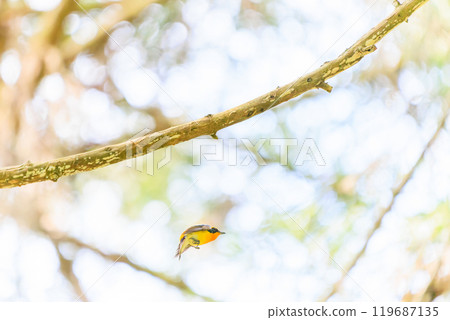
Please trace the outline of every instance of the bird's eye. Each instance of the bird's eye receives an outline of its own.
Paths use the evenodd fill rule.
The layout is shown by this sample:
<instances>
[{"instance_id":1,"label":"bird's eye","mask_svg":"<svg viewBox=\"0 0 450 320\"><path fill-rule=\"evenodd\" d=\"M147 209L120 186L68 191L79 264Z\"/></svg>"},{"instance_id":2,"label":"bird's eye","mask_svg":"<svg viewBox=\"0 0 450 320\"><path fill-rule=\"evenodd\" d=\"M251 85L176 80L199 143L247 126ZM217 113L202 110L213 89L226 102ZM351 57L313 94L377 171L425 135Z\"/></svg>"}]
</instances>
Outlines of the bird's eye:
<instances>
[{"instance_id":1,"label":"bird's eye","mask_svg":"<svg viewBox=\"0 0 450 320\"><path fill-rule=\"evenodd\" d=\"M218 229L214 228L210 228L212 229L208 230L212 233L214 233L218 232Z\"/></svg>"}]
</instances>

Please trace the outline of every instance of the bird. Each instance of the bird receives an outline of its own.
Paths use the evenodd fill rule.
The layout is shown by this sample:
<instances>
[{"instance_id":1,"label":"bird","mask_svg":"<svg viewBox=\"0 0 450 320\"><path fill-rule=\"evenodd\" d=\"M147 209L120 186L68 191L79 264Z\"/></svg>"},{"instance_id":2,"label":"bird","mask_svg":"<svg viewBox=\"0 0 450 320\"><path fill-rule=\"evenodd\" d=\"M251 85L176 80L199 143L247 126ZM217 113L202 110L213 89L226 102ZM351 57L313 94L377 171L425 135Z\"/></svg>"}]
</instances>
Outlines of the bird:
<instances>
[{"instance_id":1,"label":"bird","mask_svg":"<svg viewBox=\"0 0 450 320\"><path fill-rule=\"evenodd\" d=\"M216 228L209 225L196 225L189 228L182 233L180 237L180 240L175 256L181 259L181 254L191 247L198 249L200 249L199 246L215 240L218 236L226 233L220 231Z\"/></svg>"}]
</instances>

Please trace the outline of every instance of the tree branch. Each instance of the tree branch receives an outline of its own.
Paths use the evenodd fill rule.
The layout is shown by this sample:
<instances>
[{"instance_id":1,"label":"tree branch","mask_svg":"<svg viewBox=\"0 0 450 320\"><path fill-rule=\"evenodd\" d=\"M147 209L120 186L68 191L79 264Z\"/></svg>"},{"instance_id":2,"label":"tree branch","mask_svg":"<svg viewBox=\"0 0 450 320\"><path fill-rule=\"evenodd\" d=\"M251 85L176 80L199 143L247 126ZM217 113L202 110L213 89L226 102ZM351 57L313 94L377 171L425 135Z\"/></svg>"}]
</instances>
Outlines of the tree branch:
<instances>
[{"instance_id":1,"label":"tree branch","mask_svg":"<svg viewBox=\"0 0 450 320\"><path fill-rule=\"evenodd\" d=\"M108 254L102 251L98 248L72 237L64 235L64 236L54 234L46 233L56 244L63 243L69 243L79 248L87 249L97 254L105 259L110 261L123 263L138 271L146 273L161 280L169 285L177 288L183 292L193 296L199 297L206 301L215 301L212 298L195 293L183 280L170 277L163 273L151 270L141 265L137 264L130 260L127 256L118 254ZM79 296L84 298L84 293Z\"/></svg>"},{"instance_id":2,"label":"tree branch","mask_svg":"<svg viewBox=\"0 0 450 320\"><path fill-rule=\"evenodd\" d=\"M76 295L80 300L84 302L88 302L87 298L84 294L78 279L73 270L73 261L65 258L62 254L56 241L51 241L54 246L56 250L60 263L60 270L62 274L68 281L71 284L74 291Z\"/></svg>"},{"instance_id":3,"label":"tree branch","mask_svg":"<svg viewBox=\"0 0 450 320\"><path fill-rule=\"evenodd\" d=\"M448 109L447 109L433 135L425 146L420 156L410 170L403 178L399 185L392 189L392 197L390 202L387 207L383 208L368 234L367 235L363 246L357 254L353 258L341 276L339 280L334 283L330 292L323 297L320 301L326 301L332 297L339 289L348 274L355 266L359 260L364 254L371 239L374 234L380 227L384 218L392 209L396 201L397 197L403 190L407 183L409 182L416 170L423 160L426 153L434 143L439 134L444 127L448 116Z\"/></svg>"},{"instance_id":4,"label":"tree branch","mask_svg":"<svg viewBox=\"0 0 450 320\"><path fill-rule=\"evenodd\" d=\"M90 151L38 164L27 163L23 165L0 169L0 188L9 188L49 180L56 181L63 176L73 175L80 172L90 171L123 161L129 158L141 156L154 150L183 142L204 135L214 136L219 130L248 119L264 112L284 102L294 98L312 89L321 88L330 91L332 87L326 84L326 80L349 68L359 62L362 58L375 50L375 44L395 27L405 20L416 10L429 0L409 0L395 9L391 15L373 28L337 58L324 64L316 70L305 75L293 82L283 86L234 108L187 123L176 126L117 144L106 146ZM134 152L129 153L130 147Z\"/></svg>"}]
</instances>

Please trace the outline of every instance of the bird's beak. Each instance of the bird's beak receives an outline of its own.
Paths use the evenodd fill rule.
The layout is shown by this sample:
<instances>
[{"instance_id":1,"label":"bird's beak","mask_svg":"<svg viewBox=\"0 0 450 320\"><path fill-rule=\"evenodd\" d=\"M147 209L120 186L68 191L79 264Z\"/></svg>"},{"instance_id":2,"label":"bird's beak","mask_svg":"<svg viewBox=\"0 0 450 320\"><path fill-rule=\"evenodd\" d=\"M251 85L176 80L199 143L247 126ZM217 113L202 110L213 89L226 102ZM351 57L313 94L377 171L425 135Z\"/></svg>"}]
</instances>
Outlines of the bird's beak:
<instances>
[{"instance_id":1,"label":"bird's beak","mask_svg":"<svg viewBox=\"0 0 450 320\"><path fill-rule=\"evenodd\" d=\"M224 232L218 231L221 233L219 234L227 234Z\"/></svg>"}]
</instances>

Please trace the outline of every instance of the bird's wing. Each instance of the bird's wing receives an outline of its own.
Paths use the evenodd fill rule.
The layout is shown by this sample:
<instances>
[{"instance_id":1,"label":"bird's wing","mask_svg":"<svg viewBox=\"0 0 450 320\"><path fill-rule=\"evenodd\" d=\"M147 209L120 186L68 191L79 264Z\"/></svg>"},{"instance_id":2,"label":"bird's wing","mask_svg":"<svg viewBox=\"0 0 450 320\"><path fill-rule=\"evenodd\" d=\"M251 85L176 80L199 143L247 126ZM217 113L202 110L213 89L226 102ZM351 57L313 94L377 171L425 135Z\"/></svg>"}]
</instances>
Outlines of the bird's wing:
<instances>
[{"instance_id":1,"label":"bird's wing","mask_svg":"<svg viewBox=\"0 0 450 320\"><path fill-rule=\"evenodd\" d=\"M180 241L184 236L184 235L195 232L200 231L212 229L210 225L196 225L189 228L183 232L180 238Z\"/></svg>"}]
</instances>

